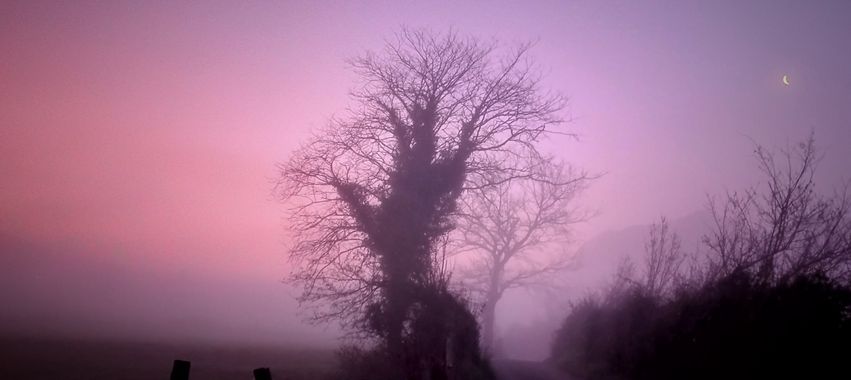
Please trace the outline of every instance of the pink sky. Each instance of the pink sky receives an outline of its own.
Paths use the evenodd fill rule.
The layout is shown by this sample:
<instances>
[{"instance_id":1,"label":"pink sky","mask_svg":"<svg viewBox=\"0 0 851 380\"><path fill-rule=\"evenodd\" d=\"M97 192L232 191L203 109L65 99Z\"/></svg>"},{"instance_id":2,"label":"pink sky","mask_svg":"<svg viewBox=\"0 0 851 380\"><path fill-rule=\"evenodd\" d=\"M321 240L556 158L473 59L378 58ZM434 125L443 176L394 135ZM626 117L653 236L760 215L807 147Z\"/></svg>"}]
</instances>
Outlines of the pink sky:
<instances>
[{"instance_id":1,"label":"pink sky","mask_svg":"<svg viewBox=\"0 0 851 380\"><path fill-rule=\"evenodd\" d=\"M851 177L851 15L848 3L740 2L689 3L579 2L294 2L266 3L76 2L0 2L0 205L0 236L68 250L66 254L132 263L139 276L167 273L280 287L280 298L290 297L278 282L286 273L283 211L270 195L276 165L332 115L343 115L355 77L345 69L344 59L380 45L403 25L447 29L510 43L537 40L534 55L546 74L545 86L569 96L572 121L567 127L581 135L580 142L557 138L547 144L563 158L605 176L590 188L583 201L601 215L580 229L581 240L601 231L649 222L663 214L675 218L702 208L707 194L752 183L751 139L770 145L798 141L813 130L826 156L823 166L825 184ZM792 86L780 84L782 74L791 75Z\"/></svg>"}]
</instances>

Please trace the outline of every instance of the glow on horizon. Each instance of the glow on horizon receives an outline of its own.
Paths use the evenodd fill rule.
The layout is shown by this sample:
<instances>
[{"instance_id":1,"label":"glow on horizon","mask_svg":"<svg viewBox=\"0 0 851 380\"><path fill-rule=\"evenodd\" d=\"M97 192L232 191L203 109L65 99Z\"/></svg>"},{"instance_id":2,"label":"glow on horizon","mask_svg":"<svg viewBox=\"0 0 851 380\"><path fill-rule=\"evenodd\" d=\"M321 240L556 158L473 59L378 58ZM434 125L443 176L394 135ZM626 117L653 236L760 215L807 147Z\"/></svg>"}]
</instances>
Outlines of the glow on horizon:
<instances>
[{"instance_id":1,"label":"glow on horizon","mask_svg":"<svg viewBox=\"0 0 851 380\"><path fill-rule=\"evenodd\" d=\"M0 167L0 235L73 251L82 256L124 258L151 273L172 272L276 284L285 274L285 225L281 206L271 198L276 164L332 115L345 115L347 92L358 79L346 69L344 58L378 47L403 24L443 30L452 27L461 33L513 43L537 40L533 54L545 73L544 87L565 93L570 98L568 130L579 134L579 141L555 138L547 142L551 150L591 172L606 173L583 197L587 207L600 210L600 216L580 228L580 240L605 230L649 222L663 214L675 219L703 207L706 194L751 184L750 138L769 145L796 141L813 130L827 156L823 165L828 184L838 173L847 176L851 142L851 46L847 4L812 6L766 3L730 4L541 2L536 4L476 2L455 3L329 2L240 3L49 3L9 1L0 5ZM780 68L807 80L786 88L776 83Z\"/></svg>"}]
</instances>

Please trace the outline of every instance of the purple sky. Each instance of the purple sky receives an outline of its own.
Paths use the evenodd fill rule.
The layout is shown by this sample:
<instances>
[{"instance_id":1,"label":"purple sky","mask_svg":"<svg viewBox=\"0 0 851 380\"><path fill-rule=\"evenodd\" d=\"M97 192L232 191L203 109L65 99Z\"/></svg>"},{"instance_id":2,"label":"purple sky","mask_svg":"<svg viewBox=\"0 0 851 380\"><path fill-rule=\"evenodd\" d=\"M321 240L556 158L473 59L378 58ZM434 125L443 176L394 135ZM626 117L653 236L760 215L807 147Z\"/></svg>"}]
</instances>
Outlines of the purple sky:
<instances>
[{"instance_id":1,"label":"purple sky","mask_svg":"<svg viewBox=\"0 0 851 380\"><path fill-rule=\"evenodd\" d=\"M580 241L602 231L651 222L660 215L680 217L703 207L707 194L738 188L754 181L751 139L772 146L798 141L813 131L825 156L821 182L831 186L851 174L851 4L847 1L789 2L773 1L567 2L294 2L267 3L77 2L7 1L0 3L0 240L6 271L18 273L13 285L0 293L5 304L30 299L14 320L49 312L56 320L97 318L118 323L128 318L155 327L172 320L214 314L212 325L264 325L270 329L297 330L288 291L277 282L286 274L283 208L270 197L276 166L315 128L344 111L355 77L347 70L343 59L377 47L403 25L444 30L453 26L458 32L510 43L537 41L533 54L547 76L544 85L570 97L570 129L580 135L580 141L557 138L546 143L549 150L593 172L607 173L590 188L582 201L601 215L578 229ZM78 279L110 277L95 268L128 274L83 286ZM100 312L109 296L126 314ZM57 295L44 282L44 275L65 292ZM169 301L156 296L176 288ZM784 73L791 77L790 87L780 83ZM63 306L55 299L82 299ZM228 312L237 303L246 313Z\"/></svg>"}]
</instances>

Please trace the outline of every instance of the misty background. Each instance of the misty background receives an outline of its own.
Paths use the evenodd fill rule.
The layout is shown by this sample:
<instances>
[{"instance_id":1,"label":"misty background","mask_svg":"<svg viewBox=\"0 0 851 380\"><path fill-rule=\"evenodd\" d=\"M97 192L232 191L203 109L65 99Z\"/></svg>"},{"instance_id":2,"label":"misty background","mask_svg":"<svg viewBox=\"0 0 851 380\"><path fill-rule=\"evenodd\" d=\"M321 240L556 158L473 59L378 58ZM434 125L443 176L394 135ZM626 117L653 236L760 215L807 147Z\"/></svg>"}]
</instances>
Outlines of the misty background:
<instances>
[{"instance_id":1,"label":"misty background","mask_svg":"<svg viewBox=\"0 0 851 380\"><path fill-rule=\"evenodd\" d=\"M0 327L6 335L72 336L142 340L334 345L339 332L333 327L305 325L293 297L297 293L281 282L288 272L286 219L271 190L277 164L329 118L344 111L355 79L344 59L378 47L403 24L457 31L509 43L536 41L532 54L545 70L544 87L561 91L570 98L567 128L580 138L550 138L545 148L568 162L602 175L579 201L599 215L575 228L576 270L564 273L565 289L554 302L546 293L510 294L499 304L497 332L510 356L543 356L547 344L520 350L521 332L533 325L551 326L564 316L568 302L609 279L622 255L639 255L650 224L665 214L687 250L695 247L709 217L703 210L708 195L748 186L756 182L753 142L773 147L800 141L813 132L823 157L816 181L827 190L851 175L851 39L851 6L846 2L668 2L625 2L470 2L465 4L400 2L187 4L0 2L0 202ZM782 75L790 75L790 86L781 84Z\"/></svg>"}]
</instances>

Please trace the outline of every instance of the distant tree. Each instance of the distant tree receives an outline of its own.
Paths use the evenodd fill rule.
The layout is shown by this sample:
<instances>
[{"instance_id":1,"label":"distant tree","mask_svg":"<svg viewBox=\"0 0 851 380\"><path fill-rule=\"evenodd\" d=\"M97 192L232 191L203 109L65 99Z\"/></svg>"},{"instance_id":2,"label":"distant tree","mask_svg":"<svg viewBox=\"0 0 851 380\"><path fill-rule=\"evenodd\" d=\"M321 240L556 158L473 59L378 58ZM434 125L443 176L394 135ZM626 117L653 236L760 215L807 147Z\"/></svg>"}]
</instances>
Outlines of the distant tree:
<instances>
[{"instance_id":1,"label":"distant tree","mask_svg":"<svg viewBox=\"0 0 851 380\"><path fill-rule=\"evenodd\" d=\"M755 153L760 169L765 177L762 185L739 192L728 193L723 201L710 200L710 208L714 221L714 230L703 239L711 253L707 269L711 277L719 277L739 271L752 272L759 281L767 283L788 281L802 275L820 273L847 283L851 280L851 204L847 185L829 197L822 196L816 191L815 179L818 157L813 137L781 152L780 157L761 146L756 146Z\"/></svg>"},{"instance_id":2,"label":"distant tree","mask_svg":"<svg viewBox=\"0 0 851 380\"><path fill-rule=\"evenodd\" d=\"M677 288L688 281L686 270L688 256L682 251L680 238L676 233L671 231L667 218L662 217L659 221L651 225L644 247L644 254L639 267L628 256L621 262L616 272L614 282L608 290L609 295L624 292L637 290L651 297L662 299L671 296Z\"/></svg>"},{"instance_id":3,"label":"distant tree","mask_svg":"<svg viewBox=\"0 0 851 380\"><path fill-rule=\"evenodd\" d=\"M404 358L417 308L427 309L445 285L445 279L434 265L439 240L452 229L459 196L469 187L483 188L519 178L537 179L530 165L541 158L535 143L562 121L558 114L565 102L561 96L543 92L527 55L530 45L523 45L502 55L494 44L459 36L453 32L439 34L407 28L386 44L382 53L368 53L349 62L362 81L352 95L356 103L346 118L336 119L281 166L280 195L293 207L290 220L295 242L289 256L296 266L292 279L303 286L300 301L314 305L316 321L335 319L380 339L393 357Z\"/></svg>"},{"instance_id":4,"label":"distant tree","mask_svg":"<svg viewBox=\"0 0 851 380\"><path fill-rule=\"evenodd\" d=\"M575 199L586 186L590 178L586 173L576 171L550 160L542 163L538 169L541 180L517 179L493 186L480 188L470 192L464 199L459 229L462 247L460 251L468 253L462 258L470 262L465 271L461 272L465 286L479 294L484 304L482 317L483 325L483 342L486 348L493 348L495 313L497 304L507 290L546 283L549 277L562 271L570 264L572 259L562 248L569 238L571 226L586 219L588 215L575 205Z\"/></svg>"},{"instance_id":5,"label":"distant tree","mask_svg":"<svg viewBox=\"0 0 851 380\"><path fill-rule=\"evenodd\" d=\"M652 225L650 230L648 239L645 245L645 269L642 286L651 296L663 298L670 295L679 282L683 281L683 265L687 259L682 251L680 238L675 232L671 232L667 219L662 217L659 222Z\"/></svg>"}]
</instances>

